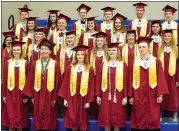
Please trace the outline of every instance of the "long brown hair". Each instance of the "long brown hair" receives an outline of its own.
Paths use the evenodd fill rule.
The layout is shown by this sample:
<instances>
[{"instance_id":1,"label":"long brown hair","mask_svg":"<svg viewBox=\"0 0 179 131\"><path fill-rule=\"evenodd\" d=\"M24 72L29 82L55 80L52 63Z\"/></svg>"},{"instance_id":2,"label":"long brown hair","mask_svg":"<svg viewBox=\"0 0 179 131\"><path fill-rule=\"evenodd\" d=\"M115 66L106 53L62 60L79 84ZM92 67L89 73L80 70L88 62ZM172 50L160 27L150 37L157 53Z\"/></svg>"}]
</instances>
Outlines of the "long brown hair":
<instances>
[{"instance_id":1,"label":"long brown hair","mask_svg":"<svg viewBox=\"0 0 179 131\"><path fill-rule=\"evenodd\" d=\"M26 30L25 34L27 35L29 31L28 24L29 21L27 21L26 26ZM35 20L34 23L34 31L37 27L36 21Z\"/></svg>"},{"instance_id":2,"label":"long brown hair","mask_svg":"<svg viewBox=\"0 0 179 131\"><path fill-rule=\"evenodd\" d=\"M164 33L162 36L162 43L158 51L158 58L160 58L165 48L166 44L166 42L164 40ZM175 53L174 54L176 55L176 58L178 58L177 49L174 43L173 36L173 34L171 34L172 38L171 36L171 51Z\"/></svg>"},{"instance_id":3,"label":"long brown hair","mask_svg":"<svg viewBox=\"0 0 179 131\"><path fill-rule=\"evenodd\" d=\"M95 24L94 30L97 31L97 27L96 20L91 20L94 21L94 26ZM87 27L86 32L89 31L88 26L88 22L90 21L87 21Z\"/></svg>"},{"instance_id":4,"label":"long brown hair","mask_svg":"<svg viewBox=\"0 0 179 131\"><path fill-rule=\"evenodd\" d=\"M84 63L87 68L89 65L89 64L88 60L89 62L88 58L87 51L83 51L84 57ZM77 52L75 52L74 55L72 65L75 65L73 66L77 65L78 62L77 57Z\"/></svg>"},{"instance_id":5,"label":"long brown hair","mask_svg":"<svg viewBox=\"0 0 179 131\"><path fill-rule=\"evenodd\" d=\"M120 17L119 18L121 22L121 29L120 29L122 33L125 33L126 31L124 20ZM116 18L113 23L113 33L116 33L117 31L116 26L115 28L115 24Z\"/></svg>"}]
</instances>

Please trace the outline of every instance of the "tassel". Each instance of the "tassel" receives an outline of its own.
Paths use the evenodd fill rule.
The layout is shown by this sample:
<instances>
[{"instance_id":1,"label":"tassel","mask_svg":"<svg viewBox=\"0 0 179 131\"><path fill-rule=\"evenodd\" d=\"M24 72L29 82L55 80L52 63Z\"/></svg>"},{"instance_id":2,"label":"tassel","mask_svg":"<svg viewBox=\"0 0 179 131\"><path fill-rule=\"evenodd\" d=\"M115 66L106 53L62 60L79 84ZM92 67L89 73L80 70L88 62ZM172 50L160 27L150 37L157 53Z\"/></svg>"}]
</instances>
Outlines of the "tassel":
<instances>
[{"instance_id":1,"label":"tassel","mask_svg":"<svg viewBox=\"0 0 179 131\"><path fill-rule=\"evenodd\" d=\"M117 99L115 94L114 96L113 101L115 103L117 103Z\"/></svg>"},{"instance_id":2,"label":"tassel","mask_svg":"<svg viewBox=\"0 0 179 131\"><path fill-rule=\"evenodd\" d=\"M108 96L108 100L111 100L111 93L109 93Z\"/></svg>"}]
</instances>

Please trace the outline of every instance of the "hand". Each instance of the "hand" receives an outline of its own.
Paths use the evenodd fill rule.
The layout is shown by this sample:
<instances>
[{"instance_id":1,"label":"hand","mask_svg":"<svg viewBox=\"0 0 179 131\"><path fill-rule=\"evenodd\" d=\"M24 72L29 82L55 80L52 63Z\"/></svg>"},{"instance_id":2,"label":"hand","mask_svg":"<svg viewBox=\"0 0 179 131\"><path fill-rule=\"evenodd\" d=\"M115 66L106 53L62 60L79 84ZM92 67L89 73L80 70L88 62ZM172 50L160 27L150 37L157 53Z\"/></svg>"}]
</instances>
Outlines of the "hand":
<instances>
[{"instance_id":1,"label":"hand","mask_svg":"<svg viewBox=\"0 0 179 131\"><path fill-rule=\"evenodd\" d=\"M179 86L179 82L176 82L176 87L178 87Z\"/></svg>"},{"instance_id":2,"label":"hand","mask_svg":"<svg viewBox=\"0 0 179 131\"><path fill-rule=\"evenodd\" d=\"M29 99L23 99L23 103L26 104L28 100Z\"/></svg>"},{"instance_id":3,"label":"hand","mask_svg":"<svg viewBox=\"0 0 179 131\"><path fill-rule=\"evenodd\" d=\"M84 107L85 108L89 108L90 106L89 102L88 104L87 102Z\"/></svg>"},{"instance_id":4,"label":"hand","mask_svg":"<svg viewBox=\"0 0 179 131\"><path fill-rule=\"evenodd\" d=\"M127 97L126 97L122 99L122 104L124 107L127 103Z\"/></svg>"},{"instance_id":5,"label":"hand","mask_svg":"<svg viewBox=\"0 0 179 131\"><path fill-rule=\"evenodd\" d=\"M97 95L96 101L98 105L101 105L101 98L98 96Z\"/></svg>"},{"instance_id":6,"label":"hand","mask_svg":"<svg viewBox=\"0 0 179 131\"><path fill-rule=\"evenodd\" d=\"M31 99L32 104L34 104L34 99Z\"/></svg>"},{"instance_id":7,"label":"hand","mask_svg":"<svg viewBox=\"0 0 179 131\"><path fill-rule=\"evenodd\" d=\"M134 98L130 98L129 101L131 105L134 105Z\"/></svg>"},{"instance_id":8,"label":"hand","mask_svg":"<svg viewBox=\"0 0 179 131\"><path fill-rule=\"evenodd\" d=\"M161 95L157 97L157 103L162 103L163 99L163 95Z\"/></svg>"},{"instance_id":9,"label":"hand","mask_svg":"<svg viewBox=\"0 0 179 131\"><path fill-rule=\"evenodd\" d=\"M68 107L68 104L67 100L64 99L64 106L67 107Z\"/></svg>"},{"instance_id":10,"label":"hand","mask_svg":"<svg viewBox=\"0 0 179 131\"><path fill-rule=\"evenodd\" d=\"M6 105L6 97L3 97L3 101Z\"/></svg>"},{"instance_id":11,"label":"hand","mask_svg":"<svg viewBox=\"0 0 179 131\"><path fill-rule=\"evenodd\" d=\"M55 106L56 102L54 99L51 103L52 105L53 108Z\"/></svg>"}]
</instances>

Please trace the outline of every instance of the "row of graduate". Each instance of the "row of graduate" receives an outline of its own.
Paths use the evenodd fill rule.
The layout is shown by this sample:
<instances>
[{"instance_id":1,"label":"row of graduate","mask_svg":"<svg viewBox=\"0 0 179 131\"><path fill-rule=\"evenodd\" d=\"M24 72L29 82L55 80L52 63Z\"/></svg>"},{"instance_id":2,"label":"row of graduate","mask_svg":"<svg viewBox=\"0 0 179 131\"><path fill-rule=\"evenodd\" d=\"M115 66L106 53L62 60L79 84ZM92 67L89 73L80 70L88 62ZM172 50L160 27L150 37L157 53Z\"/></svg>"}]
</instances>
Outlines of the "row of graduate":
<instances>
[{"instance_id":1,"label":"row of graduate","mask_svg":"<svg viewBox=\"0 0 179 131\"><path fill-rule=\"evenodd\" d=\"M125 126L126 116L127 95L130 97L129 101L132 106L131 125L131 129L155 129L159 130L160 126L160 109L164 110L173 111L173 116L172 117L173 121L177 121L178 99L178 50L172 41L172 30L165 30L163 35L164 39L159 51L160 56L160 60L150 54L150 44L152 39L148 37L139 37L137 41L138 45L129 43L126 48L128 52L124 63L121 58L122 50L118 43L111 43L107 44L107 51L104 50L106 33L101 32L94 34L97 36L96 47L92 52L96 50L96 55L89 65L88 52L89 47L84 45L80 45L70 48L73 50L70 58L68 52L64 53L65 57L61 60L59 56L57 61L54 60L49 56L55 46L55 44L44 38L38 46L40 50L40 54L41 58L35 61L30 65L28 61L21 58L20 60L20 56L24 42L14 41L10 43L12 47L12 56L9 60L5 62L3 69L2 88L3 105L2 106L2 125L7 126L11 129L16 128L23 128L28 127L28 104L31 98L33 105L34 128L38 130L56 130L57 111L58 103L65 106L64 125L67 128L87 130L88 116L88 112L87 108L90 108L91 102L96 101L99 107L98 125L105 127L105 131L110 130L110 126L114 126L115 130L119 130L119 127ZM67 45L74 44L75 35L67 35ZM128 41L135 41L135 31L129 31L132 32L127 35ZM62 74L61 65L66 69ZM163 106L159 106L161 102ZM135 55L138 50L137 56Z\"/></svg>"},{"instance_id":2,"label":"row of graduate","mask_svg":"<svg viewBox=\"0 0 179 131\"><path fill-rule=\"evenodd\" d=\"M165 96L162 105L162 110L173 111L172 120L177 121L178 99L178 76L176 75L178 70L178 49L177 45L178 37L177 23L171 19L176 10L168 5L164 8L166 20L161 26L159 19L151 23L147 22L149 26L144 26L143 18L144 4L139 2L136 6L137 17L143 21L135 20L128 26L130 30L125 31L124 21L127 19L120 14L116 14L111 20L112 10L115 9L110 7L104 8L106 19L99 27L99 32L96 30L95 17L87 17L87 13L91 7L83 4L77 9L81 20L77 21L73 26L74 31L67 32L65 28L70 18L62 14L59 15L57 21L57 10L50 10L48 27L44 30L44 28L35 28L35 17L28 17L29 8L20 8L22 21L26 17L28 21L17 23L12 32L4 32L5 39L3 44L2 55L2 68L3 74L2 83L3 89L2 93L3 99L2 112L3 116L2 125L7 126L11 129L17 128L20 130L28 126L28 108L29 96L34 104L34 127L38 130L52 130L56 129L57 105L58 94L65 99L64 102L60 99L60 104L67 106L65 114L65 127L76 129L86 130L87 126L88 114L83 107L87 108L91 105L90 102L97 100L99 108L98 126L104 126L106 131L110 130L110 126L114 126L116 131L120 127L125 126L126 115L125 110L125 105L127 101L126 95L131 97L130 102L133 106L132 111L131 128L138 129L160 129L160 105L156 103L162 103L162 95L169 94ZM19 46L22 47L22 57L27 60L16 58L21 50L15 49ZM52 59L48 58L48 61L43 61L49 54ZM79 46L74 49L77 53L71 50L78 44ZM18 105L16 109L12 110L13 105ZM136 24L136 29L130 27ZM160 58L154 61L154 56ZM141 37L139 36L148 36L151 38ZM83 63L79 62L85 57ZM48 40L43 39L46 35ZM118 61L115 59L116 52ZM13 40L16 35L16 42ZM119 44L109 44L115 42ZM151 26L151 34L144 31L150 32ZM82 54L86 51L87 55ZM150 51L150 57L147 56ZM9 54L13 54L14 58ZM119 60L123 60L125 64ZM73 66L69 66L73 62ZM152 65L156 65L155 69ZM24 66L26 68L18 68ZM81 54L77 52L84 52Z\"/></svg>"}]
</instances>

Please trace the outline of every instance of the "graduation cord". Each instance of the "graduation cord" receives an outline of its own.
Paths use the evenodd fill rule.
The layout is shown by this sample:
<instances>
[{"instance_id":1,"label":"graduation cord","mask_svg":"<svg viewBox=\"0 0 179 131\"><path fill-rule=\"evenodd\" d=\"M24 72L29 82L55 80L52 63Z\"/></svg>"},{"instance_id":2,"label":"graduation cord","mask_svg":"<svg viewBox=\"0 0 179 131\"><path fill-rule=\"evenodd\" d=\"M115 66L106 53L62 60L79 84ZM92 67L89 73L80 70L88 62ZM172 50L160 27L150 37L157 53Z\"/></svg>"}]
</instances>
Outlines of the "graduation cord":
<instances>
[{"instance_id":1,"label":"graduation cord","mask_svg":"<svg viewBox=\"0 0 179 131\"><path fill-rule=\"evenodd\" d=\"M117 69L117 65L116 67L115 76L115 86L114 93L113 102L116 103L117 103L116 92L116 77L117 71L116 73Z\"/></svg>"}]
</instances>

